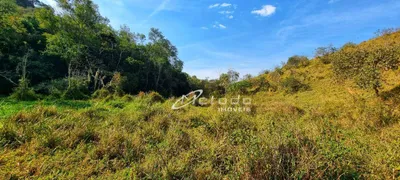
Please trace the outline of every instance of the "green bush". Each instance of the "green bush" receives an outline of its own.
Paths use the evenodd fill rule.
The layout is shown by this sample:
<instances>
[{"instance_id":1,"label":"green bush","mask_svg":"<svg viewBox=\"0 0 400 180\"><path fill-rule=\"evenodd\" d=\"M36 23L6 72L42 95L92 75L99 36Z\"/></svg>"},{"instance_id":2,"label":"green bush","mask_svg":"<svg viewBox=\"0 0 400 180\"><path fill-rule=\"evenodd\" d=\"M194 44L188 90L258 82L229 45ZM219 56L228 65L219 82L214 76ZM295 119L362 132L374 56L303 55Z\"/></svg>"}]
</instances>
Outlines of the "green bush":
<instances>
[{"instance_id":1,"label":"green bush","mask_svg":"<svg viewBox=\"0 0 400 180\"><path fill-rule=\"evenodd\" d=\"M35 93L33 89L28 86L29 82L26 80L20 80L18 87L15 88L13 93L11 96L12 100L13 99L24 101L32 101L37 99L37 95Z\"/></svg>"},{"instance_id":2,"label":"green bush","mask_svg":"<svg viewBox=\"0 0 400 180\"><path fill-rule=\"evenodd\" d=\"M125 95L121 98L123 101L130 102L134 100L134 96L127 94Z\"/></svg>"},{"instance_id":3,"label":"green bush","mask_svg":"<svg viewBox=\"0 0 400 180\"><path fill-rule=\"evenodd\" d=\"M149 97L150 102L154 103L157 102L164 102L165 100L166 99L157 92L151 91L153 92L151 92L146 95L147 97L148 99Z\"/></svg>"},{"instance_id":4,"label":"green bush","mask_svg":"<svg viewBox=\"0 0 400 180\"><path fill-rule=\"evenodd\" d=\"M88 99L89 97L88 95L89 93L87 81L82 78L71 78L69 81L69 86L63 94L62 97L63 99L76 100L81 100Z\"/></svg>"},{"instance_id":5,"label":"green bush","mask_svg":"<svg viewBox=\"0 0 400 180\"><path fill-rule=\"evenodd\" d=\"M295 93L304 90L308 90L309 88L309 86L305 84L304 84L295 78L296 77L291 76L287 78L286 78L281 82L281 86L284 88L287 93Z\"/></svg>"},{"instance_id":6,"label":"green bush","mask_svg":"<svg viewBox=\"0 0 400 180\"><path fill-rule=\"evenodd\" d=\"M286 63L285 67L292 68L306 67L307 66L310 64L309 59L305 56L299 56L295 55L297 56L293 56L289 58L287 63Z\"/></svg>"},{"instance_id":7,"label":"green bush","mask_svg":"<svg viewBox=\"0 0 400 180\"><path fill-rule=\"evenodd\" d=\"M228 86L228 91L229 93L246 94L248 93L248 89L251 88L252 84L248 81L244 80L245 81L240 81L232 84Z\"/></svg>"},{"instance_id":8,"label":"green bush","mask_svg":"<svg viewBox=\"0 0 400 180\"><path fill-rule=\"evenodd\" d=\"M100 89L96 91L92 94L92 98L99 99L103 99L109 96L110 94L111 96L111 92L108 90L104 88L103 88L101 89Z\"/></svg>"},{"instance_id":9,"label":"green bush","mask_svg":"<svg viewBox=\"0 0 400 180\"><path fill-rule=\"evenodd\" d=\"M68 80L64 78L60 79L58 79L45 82L39 84L34 87L34 89L36 93L49 96L50 99L57 99L61 98L64 92L68 87Z\"/></svg>"},{"instance_id":10,"label":"green bush","mask_svg":"<svg viewBox=\"0 0 400 180\"><path fill-rule=\"evenodd\" d=\"M326 47L320 47L316 49L315 56L317 58L323 63L326 64L330 64L333 60L333 56L332 56L337 50L337 48L336 48L331 45L330 45Z\"/></svg>"}]
</instances>

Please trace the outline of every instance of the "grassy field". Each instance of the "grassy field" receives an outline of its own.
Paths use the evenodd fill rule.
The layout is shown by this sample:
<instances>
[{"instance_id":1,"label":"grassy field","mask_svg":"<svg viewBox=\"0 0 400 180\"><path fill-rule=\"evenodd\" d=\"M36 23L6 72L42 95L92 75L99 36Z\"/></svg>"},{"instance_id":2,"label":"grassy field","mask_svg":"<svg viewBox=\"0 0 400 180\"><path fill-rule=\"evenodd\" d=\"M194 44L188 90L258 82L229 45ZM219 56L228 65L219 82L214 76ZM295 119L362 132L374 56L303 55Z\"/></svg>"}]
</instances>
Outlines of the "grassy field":
<instances>
[{"instance_id":1,"label":"grassy field","mask_svg":"<svg viewBox=\"0 0 400 180\"><path fill-rule=\"evenodd\" d=\"M355 88L349 83L338 83L332 80L328 66L314 61L309 67L286 73L301 75L306 74L303 81L311 86L308 90L293 94L278 92L262 92L247 97L252 98L251 112L218 112L219 104L206 107L191 106L178 110L170 109L176 99L169 99L165 101L150 94L134 96L127 95L120 97L111 95L106 98L83 101L50 101L18 102L2 98L2 106L0 139L0 176L8 178L41 178L114 179L118 178L169 179L262 179L394 179L400 176L400 143L399 104L395 99L383 100L372 93ZM396 77L390 76L389 83L399 81Z\"/></svg>"},{"instance_id":2,"label":"grassy field","mask_svg":"<svg viewBox=\"0 0 400 180\"><path fill-rule=\"evenodd\" d=\"M362 42L343 44L345 38L357 42L371 36L372 29L394 26L399 2L356 2L347 6L338 0L322 1L280 2L262 6L261 10L255 10L262 4L254 2L241 5L225 3L206 6L209 2L153 1L144 3L115 1L100 2L101 8L91 0L46 0L48 6L36 0L0 0L0 179L250 179L400 179L400 29L392 28L378 30L372 39ZM217 103L205 105L195 99L193 104L173 110L182 95L199 89L204 90L203 98L231 100L237 98L241 103ZM273 70L266 70L255 76L238 72L253 72L257 69L270 67L289 53L301 53L291 57ZM108 18L101 15L104 10L119 9L122 14ZM343 47L317 47L311 58L311 46L329 43ZM215 79L200 79L195 76L212 76L224 69L228 71ZM131 31L130 26L138 26L141 33ZM142 34L145 27L150 29L148 35ZM164 33L158 29L152 25L168 30ZM129 22L119 28L114 25ZM116 18L123 18L115 22L109 21ZM180 50L186 50L182 57Z\"/></svg>"}]
</instances>

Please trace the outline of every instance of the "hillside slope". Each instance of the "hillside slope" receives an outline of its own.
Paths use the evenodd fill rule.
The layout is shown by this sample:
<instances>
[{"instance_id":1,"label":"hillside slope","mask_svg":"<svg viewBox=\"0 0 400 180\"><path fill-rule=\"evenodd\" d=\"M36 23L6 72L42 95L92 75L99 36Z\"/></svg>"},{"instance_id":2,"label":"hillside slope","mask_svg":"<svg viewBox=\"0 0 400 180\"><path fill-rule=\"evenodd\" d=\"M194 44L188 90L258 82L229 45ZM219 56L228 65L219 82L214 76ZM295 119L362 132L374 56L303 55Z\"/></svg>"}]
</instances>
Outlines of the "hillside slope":
<instances>
[{"instance_id":1,"label":"hillside slope","mask_svg":"<svg viewBox=\"0 0 400 180\"><path fill-rule=\"evenodd\" d=\"M310 61L307 66L295 68L283 68L255 78L251 81L268 83L270 88L250 87L254 89L263 89L256 93L240 96L251 98L251 105L231 105L227 107L249 107L251 112L219 111L227 106L216 103L208 106L197 106L191 105L179 110L171 110L172 104L176 102L176 98L165 100L156 93L142 94L135 96L126 95L122 97L112 95L87 101L41 101L31 104L31 108L20 110L23 103L5 99L2 106L6 113L1 123L0 136L1 153L0 160L0 176L10 178L73 178L82 179L91 178L108 179L132 178L155 179L182 179L186 178L207 179L392 179L400 177L400 111L397 93L385 96L388 92L396 92L400 83L400 69L384 72L384 82L381 93L382 97L377 97L372 90L363 90L357 87L352 80L338 81L332 72L332 64L324 64L319 58ZM398 33L367 41L359 45L378 43L382 38L394 39L400 43ZM287 87L279 85L289 77L297 79L289 82ZM296 92L286 90L292 82L295 86ZM225 97L234 98L239 96L232 94Z\"/></svg>"}]
</instances>

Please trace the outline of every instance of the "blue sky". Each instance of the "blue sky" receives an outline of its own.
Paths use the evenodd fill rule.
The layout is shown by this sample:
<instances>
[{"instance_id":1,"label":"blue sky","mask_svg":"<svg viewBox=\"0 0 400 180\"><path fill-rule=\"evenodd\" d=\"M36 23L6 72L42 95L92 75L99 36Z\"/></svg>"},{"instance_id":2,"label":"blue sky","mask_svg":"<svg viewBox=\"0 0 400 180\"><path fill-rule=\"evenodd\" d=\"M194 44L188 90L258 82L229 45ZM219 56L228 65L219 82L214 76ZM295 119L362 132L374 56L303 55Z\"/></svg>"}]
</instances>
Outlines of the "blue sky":
<instances>
[{"instance_id":1,"label":"blue sky","mask_svg":"<svg viewBox=\"0 0 400 180\"><path fill-rule=\"evenodd\" d=\"M242 75L249 74L256 75L263 70L272 69L288 59L291 55L303 55L311 57L317 47L324 46L331 44L338 47L347 42L353 42L358 43L373 37L375 32L379 29L394 27L400 27L400 0L245 0L110 0L93 0L98 5L101 14L109 19L112 26L117 29L124 24L128 25L132 31L147 34L151 27L159 28L164 34L179 49L179 56L184 62L184 71L200 78L216 78L222 73L232 69L238 71ZM54 5L54 0L44 0L43 1Z\"/></svg>"}]
</instances>

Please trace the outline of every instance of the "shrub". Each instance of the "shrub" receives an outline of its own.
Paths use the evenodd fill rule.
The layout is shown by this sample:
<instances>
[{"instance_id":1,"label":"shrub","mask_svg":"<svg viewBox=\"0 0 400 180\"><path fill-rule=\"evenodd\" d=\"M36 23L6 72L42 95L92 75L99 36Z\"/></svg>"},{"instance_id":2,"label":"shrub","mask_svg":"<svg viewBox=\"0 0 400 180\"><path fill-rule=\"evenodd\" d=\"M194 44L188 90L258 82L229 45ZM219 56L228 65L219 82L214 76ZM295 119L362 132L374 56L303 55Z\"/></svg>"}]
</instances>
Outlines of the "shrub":
<instances>
[{"instance_id":1,"label":"shrub","mask_svg":"<svg viewBox=\"0 0 400 180\"><path fill-rule=\"evenodd\" d=\"M140 98L144 97L146 94L145 92L141 91L140 91L137 96Z\"/></svg>"},{"instance_id":2,"label":"shrub","mask_svg":"<svg viewBox=\"0 0 400 180\"><path fill-rule=\"evenodd\" d=\"M92 94L92 98L101 99L103 99L109 96L110 94L111 96L111 92L108 90L104 88L103 88L101 89L100 89L96 91Z\"/></svg>"},{"instance_id":3,"label":"shrub","mask_svg":"<svg viewBox=\"0 0 400 180\"><path fill-rule=\"evenodd\" d=\"M293 56L288 59L288 61L285 66L289 68L295 68L304 67L308 66L310 62L309 63L309 59L305 56L299 56L295 55L297 56Z\"/></svg>"},{"instance_id":4,"label":"shrub","mask_svg":"<svg viewBox=\"0 0 400 180\"><path fill-rule=\"evenodd\" d=\"M83 92L79 91L79 89L72 87L71 87L67 89L62 96L64 99L75 100L81 100L88 99L89 96L85 95Z\"/></svg>"},{"instance_id":5,"label":"shrub","mask_svg":"<svg viewBox=\"0 0 400 180\"><path fill-rule=\"evenodd\" d=\"M330 45L326 47L320 47L316 49L315 56L317 58L322 62L325 64L328 64L332 62L333 58L334 57L330 55L334 54L337 50L337 48L336 48L331 45Z\"/></svg>"},{"instance_id":6,"label":"shrub","mask_svg":"<svg viewBox=\"0 0 400 180\"><path fill-rule=\"evenodd\" d=\"M284 79L281 84L283 88L284 88L287 93L295 93L300 91L309 89L309 86L305 84L304 84L295 78L296 77L291 76L289 77Z\"/></svg>"},{"instance_id":7,"label":"shrub","mask_svg":"<svg viewBox=\"0 0 400 180\"><path fill-rule=\"evenodd\" d=\"M90 97L86 94L90 94L89 93L87 81L82 78L71 78L67 90L63 93L62 97L65 99L76 100L80 100L87 99Z\"/></svg>"},{"instance_id":8,"label":"shrub","mask_svg":"<svg viewBox=\"0 0 400 180\"><path fill-rule=\"evenodd\" d=\"M29 82L26 80L20 80L18 87L15 88L13 93L11 96L11 98L18 100L25 101L32 101L37 99L37 97L33 89L28 87Z\"/></svg>"},{"instance_id":9,"label":"shrub","mask_svg":"<svg viewBox=\"0 0 400 180\"><path fill-rule=\"evenodd\" d=\"M251 87L251 83L248 81L244 80L244 81L237 82L230 85L229 84L228 91L228 92L232 93L247 94L248 91L249 90L247 89Z\"/></svg>"},{"instance_id":10,"label":"shrub","mask_svg":"<svg viewBox=\"0 0 400 180\"><path fill-rule=\"evenodd\" d=\"M151 91L153 92L151 92L146 96L151 100L149 101L153 103L157 102L161 102L161 103L165 101L165 98L162 96L157 92Z\"/></svg>"},{"instance_id":11,"label":"shrub","mask_svg":"<svg viewBox=\"0 0 400 180\"><path fill-rule=\"evenodd\" d=\"M62 79L58 79L50 81L40 83L34 87L35 92L39 94L48 95L50 99L57 99L61 98L64 92L68 87L68 83L67 79L63 78Z\"/></svg>"},{"instance_id":12,"label":"shrub","mask_svg":"<svg viewBox=\"0 0 400 180\"><path fill-rule=\"evenodd\" d=\"M119 73L115 73L112 78L112 79L107 86L110 92L112 92L120 96L123 95L124 92L123 91L124 82L128 81L127 80L127 78L123 76Z\"/></svg>"},{"instance_id":13,"label":"shrub","mask_svg":"<svg viewBox=\"0 0 400 180\"><path fill-rule=\"evenodd\" d=\"M323 56L317 58L324 64L329 64L333 62L335 57L335 56L332 55L334 54L330 54Z\"/></svg>"},{"instance_id":14,"label":"shrub","mask_svg":"<svg viewBox=\"0 0 400 180\"><path fill-rule=\"evenodd\" d=\"M122 99L123 101L128 102L133 101L134 100L134 96L127 94L123 96Z\"/></svg>"},{"instance_id":15,"label":"shrub","mask_svg":"<svg viewBox=\"0 0 400 180\"><path fill-rule=\"evenodd\" d=\"M258 92L261 91L268 91L276 89L270 83L264 76L260 76L249 80L251 86L248 90L248 92L253 94Z\"/></svg>"},{"instance_id":16,"label":"shrub","mask_svg":"<svg viewBox=\"0 0 400 180\"><path fill-rule=\"evenodd\" d=\"M335 60L333 63L333 71L337 78L342 79L353 79L357 85L361 88L369 89L373 89L378 97L383 80L382 74L384 71L395 70L398 68L400 61L400 45L397 45L393 42L386 40L377 41L375 44L363 43L357 46L353 45L348 45L344 46L341 50L334 54L335 56Z\"/></svg>"},{"instance_id":17,"label":"shrub","mask_svg":"<svg viewBox=\"0 0 400 180\"><path fill-rule=\"evenodd\" d=\"M115 108L122 109L126 106L126 103L118 101L113 101L107 104L109 104L109 105Z\"/></svg>"}]
</instances>

